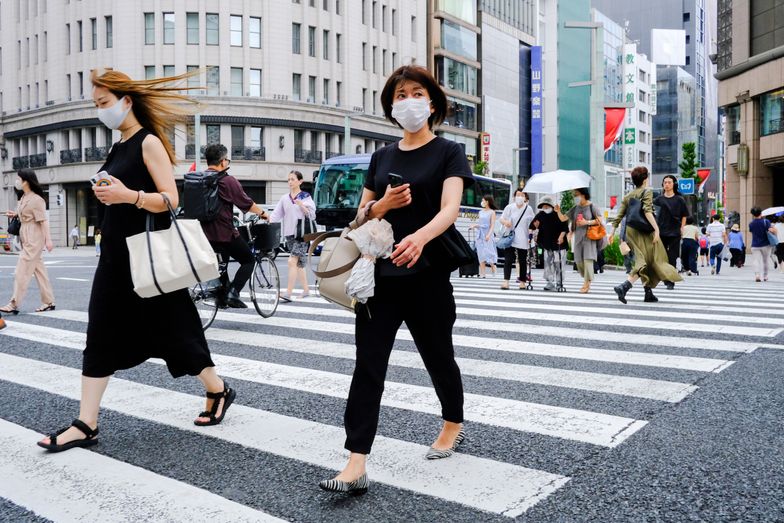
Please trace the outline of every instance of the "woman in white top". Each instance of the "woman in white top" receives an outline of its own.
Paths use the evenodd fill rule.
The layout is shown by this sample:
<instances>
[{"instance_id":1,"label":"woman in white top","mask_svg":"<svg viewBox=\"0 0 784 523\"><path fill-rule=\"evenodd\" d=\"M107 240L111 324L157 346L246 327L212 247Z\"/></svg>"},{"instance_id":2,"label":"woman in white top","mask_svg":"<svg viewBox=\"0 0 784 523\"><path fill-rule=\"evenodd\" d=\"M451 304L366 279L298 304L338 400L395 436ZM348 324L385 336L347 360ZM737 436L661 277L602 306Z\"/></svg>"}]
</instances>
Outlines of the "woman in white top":
<instances>
[{"instance_id":1,"label":"woman in white top","mask_svg":"<svg viewBox=\"0 0 784 523\"><path fill-rule=\"evenodd\" d=\"M506 232L514 228L515 236L511 246L504 251L504 281L501 286L501 290L508 290L512 269L516 253L518 260L518 274L520 282L519 288L524 290L527 271L527 254L530 246L529 239L529 226L535 215L534 210L529 206L526 194L521 190L516 190L514 202L505 207L500 220L504 227Z\"/></svg>"},{"instance_id":2,"label":"woman in white top","mask_svg":"<svg viewBox=\"0 0 784 523\"><path fill-rule=\"evenodd\" d=\"M306 298L309 294L309 289L305 267L308 250L308 243L297 237L297 222L303 218L315 219L315 204L310 194L300 190L303 180L303 174L298 171L291 171L288 176L289 192L281 197L270 217L270 222L280 222L282 233L286 240L286 246L290 254L288 264L288 282L286 294L281 294L280 298L285 301L290 301L296 281L300 280L303 290L299 298Z\"/></svg>"}]
</instances>

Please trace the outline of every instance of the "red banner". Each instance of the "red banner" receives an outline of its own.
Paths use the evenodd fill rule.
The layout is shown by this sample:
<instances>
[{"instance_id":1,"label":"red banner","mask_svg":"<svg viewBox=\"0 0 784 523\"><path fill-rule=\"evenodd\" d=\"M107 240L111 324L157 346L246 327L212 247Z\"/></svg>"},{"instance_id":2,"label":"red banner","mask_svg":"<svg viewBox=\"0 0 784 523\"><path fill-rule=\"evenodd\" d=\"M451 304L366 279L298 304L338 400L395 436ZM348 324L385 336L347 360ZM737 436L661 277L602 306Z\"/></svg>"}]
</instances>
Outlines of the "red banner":
<instances>
[{"instance_id":1,"label":"red banner","mask_svg":"<svg viewBox=\"0 0 784 523\"><path fill-rule=\"evenodd\" d=\"M604 151L607 152L620 137L623 130L623 123L625 118L626 110L625 108L605 108L605 123L604 146Z\"/></svg>"},{"instance_id":2,"label":"red banner","mask_svg":"<svg viewBox=\"0 0 784 523\"><path fill-rule=\"evenodd\" d=\"M700 183L698 188L698 192L702 191L704 185L711 176L711 169L707 168L703 168L701 169L697 169L697 175L700 180Z\"/></svg>"},{"instance_id":3,"label":"red banner","mask_svg":"<svg viewBox=\"0 0 784 523\"><path fill-rule=\"evenodd\" d=\"M613 209L617 205L617 201L618 197L616 196L610 196L610 208Z\"/></svg>"}]
</instances>

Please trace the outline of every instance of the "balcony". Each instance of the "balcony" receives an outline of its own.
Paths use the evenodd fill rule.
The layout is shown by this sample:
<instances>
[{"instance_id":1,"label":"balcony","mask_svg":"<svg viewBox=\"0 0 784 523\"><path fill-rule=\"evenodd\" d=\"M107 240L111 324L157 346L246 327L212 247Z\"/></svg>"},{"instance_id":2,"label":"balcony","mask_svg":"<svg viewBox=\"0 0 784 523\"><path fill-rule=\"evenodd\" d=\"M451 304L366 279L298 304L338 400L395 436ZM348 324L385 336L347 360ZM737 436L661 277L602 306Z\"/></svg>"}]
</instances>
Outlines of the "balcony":
<instances>
[{"instance_id":1,"label":"balcony","mask_svg":"<svg viewBox=\"0 0 784 523\"><path fill-rule=\"evenodd\" d=\"M103 161L106 159L110 146L103 146L101 147L91 147L85 148L85 161L90 162L94 162Z\"/></svg>"},{"instance_id":2,"label":"balcony","mask_svg":"<svg viewBox=\"0 0 784 523\"><path fill-rule=\"evenodd\" d=\"M260 161L265 161L265 147L260 147L231 146L231 160Z\"/></svg>"},{"instance_id":3,"label":"balcony","mask_svg":"<svg viewBox=\"0 0 784 523\"><path fill-rule=\"evenodd\" d=\"M30 167L29 160L29 156L22 156L18 157L12 157L12 165L14 170L17 170Z\"/></svg>"},{"instance_id":4,"label":"balcony","mask_svg":"<svg viewBox=\"0 0 784 523\"><path fill-rule=\"evenodd\" d=\"M31 168L38 168L43 167L47 165L46 157L46 153L41 153L37 154L29 155L29 163Z\"/></svg>"},{"instance_id":5,"label":"balcony","mask_svg":"<svg viewBox=\"0 0 784 523\"><path fill-rule=\"evenodd\" d=\"M328 159L339 156L343 154L344 153L340 152L327 151L325 154L325 159L329 160Z\"/></svg>"},{"instance_id":6,"label":"balcony","mask_svg":"<svg viewBox=\"0 0 784 523\"><path fill-rule=\"evenodd\" d=\"M195 144L189 143L191 144L186 144L185 149L185 159L195 159ZM204 154L207 146L200 146L200 160L205 158Z\"/></svg>"},{"instance_id":7,"label":"balcony","mask_svg":"<svg viewBox=\"0 0 784 523\"><path fill-rule=\"evenodd\" d=\"M322 152L314 150L295 149L295 163L303 163L320 164L322 160Z\"/></svg>"},{"instance_id":8,"label":"balcony","mask_svg":"<svg viewBox=\"0 0 784 523\"><path fill-rule=\"evenodd\" d=\"M60 163L63 164L80 163L82 160L82 149L70 149L68 150L60 150Z\"/></svg>"}]
</instances>

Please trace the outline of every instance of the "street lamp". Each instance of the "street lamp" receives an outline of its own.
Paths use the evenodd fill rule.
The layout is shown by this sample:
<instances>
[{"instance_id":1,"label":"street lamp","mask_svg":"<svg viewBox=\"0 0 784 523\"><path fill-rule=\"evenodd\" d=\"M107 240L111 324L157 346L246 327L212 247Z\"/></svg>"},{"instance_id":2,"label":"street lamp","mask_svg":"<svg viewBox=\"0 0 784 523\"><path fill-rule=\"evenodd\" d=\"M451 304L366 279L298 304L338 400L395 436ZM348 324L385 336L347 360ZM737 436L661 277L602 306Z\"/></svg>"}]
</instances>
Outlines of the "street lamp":
<instances>
[{"instance_id":1,"label":"street lamp","mask_svg":"<svg viewBox=\"0 0 784 523\"><path fill-rule=\"evenodd\" d=\"M512 181L513 191L517 190L519 183L519 151L527 151L530 149L527 147L513 147L512 150L513 154L512 173Z\"/></svg>"},{"instance_id":2,"label":"street lamp","mask_svg":"<svg viewBox=\"0 0 784 523\"><path fill-rule=\"evenodd\" d=\"M343 154L347 155L351 154L351 142L350 138L351 134L351 117L354 115L364 114L364 111L353 111L347 113L344 117L344 141Z\"/></svg>"}]
</instances>

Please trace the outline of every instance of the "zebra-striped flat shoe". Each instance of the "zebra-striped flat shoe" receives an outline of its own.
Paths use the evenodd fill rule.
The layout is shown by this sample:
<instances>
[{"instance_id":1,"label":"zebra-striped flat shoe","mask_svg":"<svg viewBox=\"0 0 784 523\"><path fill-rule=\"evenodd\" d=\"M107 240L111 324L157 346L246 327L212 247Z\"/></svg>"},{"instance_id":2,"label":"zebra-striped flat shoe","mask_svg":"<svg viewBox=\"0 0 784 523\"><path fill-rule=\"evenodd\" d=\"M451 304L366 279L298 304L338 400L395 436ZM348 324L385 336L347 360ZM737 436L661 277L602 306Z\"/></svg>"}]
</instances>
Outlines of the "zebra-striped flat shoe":
<instances>
[{"instance_id":1,"label":"zebra-striped flat shoe","mask_svg":"<svg viewBox=\"0 0 784 523\"><path fill-rule=\"evenodd\" d=\"M443 459L449 457L453 455L460 444L462 444L466 436L465 431L461 429L454 442L452 447L450 449L442 450L436 449L431 447L426 454L425 458L429 460Z\"/></svg>"},{"instance_id":2,"label":"zebra-striped flat shoe","mask_svg":"<svg viewBox=\"0 0 784 523\"><path fill-rule=\"evenodd\" d=\"M354 495L366 494L369 486L369 480L367 474L365 473L357 479L351 482L346 482L334 479L326 480L320 482L319 487L325 491L334 492L346 493Z\"/></svg>"}]
</instances>

